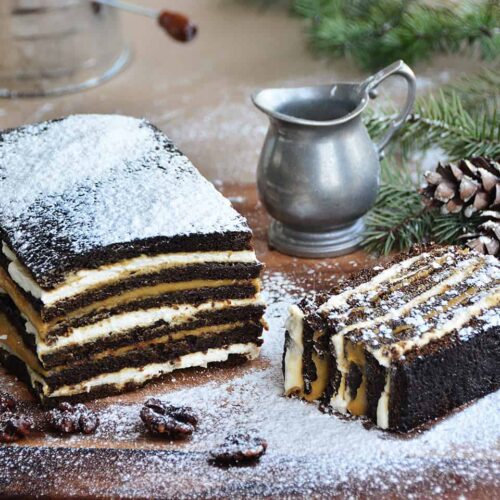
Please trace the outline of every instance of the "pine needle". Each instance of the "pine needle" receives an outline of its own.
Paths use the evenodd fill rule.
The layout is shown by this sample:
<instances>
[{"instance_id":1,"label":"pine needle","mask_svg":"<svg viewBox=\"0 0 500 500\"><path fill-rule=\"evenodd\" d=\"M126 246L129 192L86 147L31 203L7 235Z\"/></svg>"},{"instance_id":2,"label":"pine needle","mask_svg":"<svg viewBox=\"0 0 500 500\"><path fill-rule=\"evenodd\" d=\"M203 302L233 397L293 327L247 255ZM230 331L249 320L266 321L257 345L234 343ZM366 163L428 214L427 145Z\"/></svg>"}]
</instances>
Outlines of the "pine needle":
<instances>
[{"instance_id":1,"label":"pine needle","mask_svg":"<svg viewBox=\"0 0 500 500\"><path fill-rule=\"evenodd\" d=\"M382 163L381 188L374 209L367 215L364 245L367 250L379 254L386 254L395 250L406 250L414 244L431 240L446 244L457 243L464 234L475 232L480 220L479 216L467 218L461 213L443 215L439 211L425 206L418 191L420 179L412 174L408 159L413 152L421 152L435 147L442 148L446 161L476 156L500 157L500 118L494 104L499 97L499 89L496 83L500 81L500 70L489 70L446 87L433 96L419 98L415 113L411 115L393 141L394 146L389 151L389 160ZM376 140L381 136L395 115L390 109L387 113L371 113L365 122L371 136ZM479 107L477 102L490 103Z\"/></svg>"},{"instance_id":2,"label":"pine needle","mask_svg":"<svg viewBox=\"0 0 500 500\"><path fill-rule=\"evenodd\" d=\"M481 222L481 217L476 215L476 216L469 218L465 217L463 213L443 215L439 213L435 213L433 221L432 234L434 241L445 244L450 244L457 243L460 237L466 234L476 232L478 226Z\"/></svg>"},{"instance_id":3,"label":"pine needle","mask_svg":"<svg viewBox=\"0 0 500 500\"><path fill-rule=\"evenodd\" d=\"M402 251L408 249L417 241L423 241L430 231L432 220L432 216L428 208L423 205L422 200L417 190L417 186L409 171L401 168L396 163L385 160L382 164L382 183L375 207L368 215L365 221L365 232L364 247L369 251L383 254L387 254L394 250Z\"/></svg>"},{"instance_id":4,"label":"pine needle","mask_svg":"<svg viewBox=\"0 0 500 500\"><path fill-rule=\"evenodd\" d=\"M396 144L397 149L407 159L414 151L424 151L430 148L441 148L448 159L452 160L479 155L494 157L500 156L500 117L495 103L500 102L500 69L490 69L463 80L456 84L444 87L437 94L423 97L417 100L414 111L392 141L392 153ZM380 138L396 114L390 109L385 112L369 114L364 121L373 140Z\"/></svg>"},{"instance_id":5,"label":"pine needle","mask_svg":"<svg viewBox=\"0 0 500 500\"><path fill-rule=\"evenodd\" d=\"M364 69L373 70L378 69L400 58L411 64L429 57L430 53L437 52L446 53L463 51L465 47L475 48L483 60L494 60L500 52L500 6L496 0L468 1L464 0L452 6L408 0L296 0L293 4L293 11L309 20L310 39L313 46L335 57L349 57Z\"/></svg>"}]
</instances>

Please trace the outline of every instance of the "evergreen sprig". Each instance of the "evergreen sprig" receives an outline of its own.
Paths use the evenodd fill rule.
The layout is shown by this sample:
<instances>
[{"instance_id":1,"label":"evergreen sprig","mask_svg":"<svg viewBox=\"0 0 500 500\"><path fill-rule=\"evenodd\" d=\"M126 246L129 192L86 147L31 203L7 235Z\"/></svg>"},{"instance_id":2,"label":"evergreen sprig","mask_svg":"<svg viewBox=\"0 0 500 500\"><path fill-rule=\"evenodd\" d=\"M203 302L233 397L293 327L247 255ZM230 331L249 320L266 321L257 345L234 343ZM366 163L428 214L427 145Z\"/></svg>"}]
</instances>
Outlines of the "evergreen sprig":
<instances>
[{"instance_id":1,"label":"evergreen sprig","mask_svg":"<svg viewBox=\"0 0 500 500\"><path fill-rule=\"evenodd\" d=\"M294 0L293 5L294 11L310 21L310 35L313 46L336 57L349 57L364 69L371 70L378 69L398 59L403 59L409 64L427 58L432 52L458 52L466 47L475 48L482 59L491 60L499 56L500 50L500 6L498 0L464 0L459 3L441 4L411 0Z\"/></svg>"},{"instance_id":2,"label":"evergreen sprig","mask_svg":"<svg viewBox=\"0 0 500 500\"><path fill-rule=\"evenodd\" d=\"M394 250L407 250L414 242L424 240L430 230L432 223L432 213L423 203L417 189L417 183L412 179L408 170L402 169L394 162L385 160L382 164L382 173L381 186L376 205L368 215L365 221L366 226L364 240L364 246L369 251L383 254L387 254Z\"/></svg>"},{"instance_id":3,"label":"evergreen sprig","mask_svg":"<svg viewBox=\"0 0 500 500\"><path fill-rule=\"evenodd\" d=\"M401 129L392 141L406 156L413 151L437 147L441 148L449 159L454 160L471 156L485 156L496 157L500 156L500 118L496 107L490 108L485 102L482 107L483 112L470 111L464 106L472 107L475 97L469 97L469 102L465 104L455 89L450 89L446 91L439 91L438 95L421 98L417 101L415 107L415 112L410 115ZM369 115L365 123L372 137L378 138L394 117L393 112ZM470 92L468 96L478 96L478 92Z\"/></svg>"},{"instance_id":4,"label":"evergreen sprig","mask_svg":"<svg viewBox=\"0 0 500 500\"><path fill-rule=\"evenodd\" d=\"M421 150L427 148L429 143L436 147L440 147L451 160L473 156L488 156L495 157L500 155L500 119L496 110L482 114L473 115L466 111L461 100L455 92L446 97L441 91L437 97L432 96L420 102L415 113L409 116L407 123L400 137L403 146L410 146Z\"/></svg>"},{"instance_id":5,"label":"evergreen sprig","mask_svg":"<svg viewBox=\"0 0 500 500\"><path fill-rule=\"evenodd\" d=\"M500 67L485 69L474 75L464 77L457 82L443 86L437 93L422 97L416 101L414 111L390 144L392 152L397 151L407 156L417 150L424 150L440 146L451 160L466 156L470 150L477 154L487 154L498 157L498 143L500 120L497 110L500 103ZM379 139L395 116L394 108L383 111L371 111L366 115L365 123L371 136L375 139Z\"/></svg>"},{"instance_id":6,"label":"evergreen sprig","mask_svg":"<svg viewBox=\"0 0 500 500\"><path fill-rule=\"evenodd\" d=\"M475 215L469 218L465 217L462 212L455 214L442 214L438 211L433 211L433 220L431 230L431 239L444 244L454 244L458 242L461 236L476 232L478 226L482 221L480 215Z\"/></svg>"},{"instance_id":7,"label":"evergreen sprig","mask_svg":"<svg viewBox=\"0 0 500 500\"><path fill-rule=\"evenodd\" d=\"M461 213L443 215L438 211L425 205L418 191L418 182L411 178L408 170L402 168L396 162L384 161L382 165L382 182L379 194L375 206L366 218L365 223L366 227L363 245L368 252L386 255L393 251L406 251L414 244L432 240L439 243L448 244L457 243L464 234L475 232L482 219L478 215L468 218Z\"/></svg>"},{"instance_id":8,"label":"evergreen sprig","mask_svg":"<svg viewBox=\"0 0 500 500\"><path fill-rule=\"evenodd\" d=\"M466 218L462 213L445 215L424 205L418 190L421 180L420 174L409 166L411 153L437 147L443 149L444 161L474 156L500 157L500 119L496 112L496 103L499 99L499 87L494 83L500 81L500 70L489 70L474 77L470 77L451 86L444 87L437 95L420 98L416 105L416 111L405 123L392 143L396 145L389 150L389 159L382 163L381 188L375 207L367 216L364 245L367 250L381 254L386 254L394 250L406 250L416 243L428 240L433 240L442 243L457 243L461 235L474 232L480 222L480 216ZM386 113L374 113L365 122L374 140L380 137L393 117L391 110Z\"/></svg>"}]
</instances>

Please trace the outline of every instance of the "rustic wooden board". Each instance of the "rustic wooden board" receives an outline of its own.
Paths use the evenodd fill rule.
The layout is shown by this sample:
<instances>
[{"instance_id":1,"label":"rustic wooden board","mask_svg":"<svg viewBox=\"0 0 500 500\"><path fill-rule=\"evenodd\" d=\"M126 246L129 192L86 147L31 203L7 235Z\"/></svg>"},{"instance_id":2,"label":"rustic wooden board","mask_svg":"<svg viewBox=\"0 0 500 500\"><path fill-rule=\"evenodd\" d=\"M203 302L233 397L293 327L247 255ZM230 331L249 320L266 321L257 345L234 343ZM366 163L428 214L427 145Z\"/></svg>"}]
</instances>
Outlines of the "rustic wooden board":
<instances>
[{"instance_id":1,"label":"rustic wooden board","mask_svg":"<svg viewBox=\"0 0 500 500\"><path fill-rule=\"evenodd\" d=\"M406 498L410 495L479 498L491 499L500 497L498 467L498 445L457 452L460 443L451 445L447 433L454 433L454 425L466 426L478 419L461 415L440 423L440 434L432 428L407 437L388 435L353 421L341 422L337 416L323 415L308 404L279 398L278 356L263 356L260 360L238 367L186 370L136 392L90 403L101 415L100 431L94 436L58 436L44 430L44 415L24 385L11 376L0 371L0 387L17 397L25 410L34 416L39 431L26 440L13 445L0 445L0 493L4 496L32 497L37 496L64 497L214 497L373 497ZM325 290L340 277L373 263L373 259L360 251L337 259L312 260L291 258L269 250L266 241L267 218L258 202L254 187L233 185L221 187L238 209L247 216L255 234L257 253L267 266L264 285L269 287L270 302L278 304L282 296L294 299L306 290ZM172 443L146 435L138 416L141 402L152 395L190 402L195 396L205 401L200 405L201 431L188 442ZM228 433L249 427L261 431L270 443L268 452L257 466L224 469L207 464L207 451ZM276 353L283 336L282 322L283 308L269 308L271 330L266 334L270 351ZM381 455L401 445L401 460L379 458L372 469L371 462L363 463L364 445L368 454L373 457L373 446L379 446ZM315 429L335 438L331 454L325 453L326 442L317 456L314 444L307 446L309 432L313 444ZM492 440L491 426L474 430L479 439ZM485 410L470 408L465 410L484 411L487 419L499 398L482 404ZM355 451L360 466L349 469L342 466ZM426 451L427 442L432 442L442 456L429 456ZM216 391L223 391L224 397L213 401L209 398ZM294 411L301 415L302 421L293 421ZM423 456L415 453L420 448L417 442L422 442ZM340 434L332 434L330 427L340 428ZM274 379L264 377L272 369ZM268 392L271 406L265 407Z\"/></svg>"}]
</instances>

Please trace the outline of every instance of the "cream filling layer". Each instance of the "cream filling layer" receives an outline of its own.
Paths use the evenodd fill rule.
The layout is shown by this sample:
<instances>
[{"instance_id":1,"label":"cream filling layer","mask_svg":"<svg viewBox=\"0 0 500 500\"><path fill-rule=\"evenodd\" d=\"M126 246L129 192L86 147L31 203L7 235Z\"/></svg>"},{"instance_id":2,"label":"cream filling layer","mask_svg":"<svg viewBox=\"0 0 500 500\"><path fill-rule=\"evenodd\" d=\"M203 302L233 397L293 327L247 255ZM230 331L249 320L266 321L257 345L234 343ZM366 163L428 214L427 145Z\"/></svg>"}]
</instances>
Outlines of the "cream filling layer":
<instances>
[{"instance_id":1,"label":"cream filling layer","mask_svg":"<svg viewBox=\"0 0 500 500\"><path fill-rule=\"evenodd\" d=\"M124 260L113 264L102 266L96 269L84 269L70 275L66 279L63 284L51 290L44 290L37 284L28 271L8 246L2 241L2 252L10 261L8 272L14 282L25 291L41 301L48 306L62 300L82 293L90 289L124 279L132 275L148 274L172 267L208 263L258 263L255 252L251 250L237 251L193 252L162 254L154 256L148 256L144 255L131 259Z\"/></svg>"},{"instance_id":2,"label":"cream filling layer","mask_svg":"<svg viewBox=\"0 0 500 500\"><path fill-rule=\"evenodd\" d=\"M289 316L286 323L286 330L288 331L290 340L285 353L284 362L284 385L285 395L290 395L296 393L302 395L304 390L303 367L303 322L304 314L298 306L292 305L289 310Z\"/></svg>"},{"instance_id":3,"label":"cream filling layer","mask_svg":"<svg viewBox=\"0 0 500 500\"><path fill-rule=\"evenodd\" d=\"M128 383L141 384L152 379L179 369L195 367L206 367L209 363L226 361L232 353L244 355L253 360L259 356L260 347L253 343L233 344L223 348L209 349L205 352L190 353L168 362L150 364L137 368L125 368L118 372L102 374L79 384L63 386L52 392L41 376L28 367L33 386L35 382L41 384L44 397L62 397L86 393L99 386L111 385L121 389Z\"/></svg>"},{"instance_id":4,"label":"cream filling layer","mask_svg":"<svg viewBox=\"0 0 500 500\"><path fill-rule=\"evenodd\" d=\"M389 412L390 390L390 373L387 369L386 382L384 388L380 397L377 404L377 412L376 416L377 422L377 426L383 429L389 429Z\"/></svg>"},{"instance_id":5,"label":"cream filling layer","mask_svg":"<svg viewBox=\"0 0 500 500\"><path fill-rule=\"evenodd\" d=\"M133 311L115 315L98 322L85 326L75 328L69 331L68 335L58 338L49 345L42 340L35 328L30 322L26 320L26 330L36 336L38 353L41 356L73 344L82 344L93 341L101 337L106 337L130 330L136 327L142 327L149 326L157 322L162 321L169 325L174 326L191 321L201 312L218 310L251 305L266 305L259 293L255 297L243 299L228 299L221 301L211 301L202 303L195 306L190 304L181 304L173 306L166 306L144 310Z\"/></svg>"},{"instance_id":6,"label":"cream filling layer","mask_svg":"<svg viewBox=\"0 0 500 500\"><path fill-rule=\"evenodd\" d=\"M343 335L338 334L331 337L330 341L335 352L336 366L341 375L341 380L337 391L332 396L329 403L332 408L341 413L346 414L347 412L347 406L350 399L346 385L346 381L349 365L345 355L344 343L344 339Z\"/></svg>"}]
</instances>

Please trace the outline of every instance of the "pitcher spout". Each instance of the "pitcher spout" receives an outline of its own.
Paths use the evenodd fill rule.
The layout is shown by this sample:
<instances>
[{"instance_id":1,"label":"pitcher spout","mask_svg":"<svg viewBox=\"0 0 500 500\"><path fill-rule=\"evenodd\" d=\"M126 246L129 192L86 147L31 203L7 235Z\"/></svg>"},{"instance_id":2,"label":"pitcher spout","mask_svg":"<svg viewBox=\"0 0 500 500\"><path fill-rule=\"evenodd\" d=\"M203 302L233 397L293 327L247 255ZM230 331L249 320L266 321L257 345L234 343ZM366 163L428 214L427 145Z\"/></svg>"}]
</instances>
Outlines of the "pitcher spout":
<instances>
[{"instance_id":1,"label":"pitcher spout","mask_svg":"<svg viewBox=\"0 0 500 500\"><path fill-rule=\"evenodd\" d=\"M308 126L328 126L345 123L361 113L367 104L368 98L365 92L361 92L358 84L342 83L343 84L313 86L296 88L271 88L260 90L252 95L252 100L255 106L271 118L285 122Z\"/></svg>"}]
</instances>

